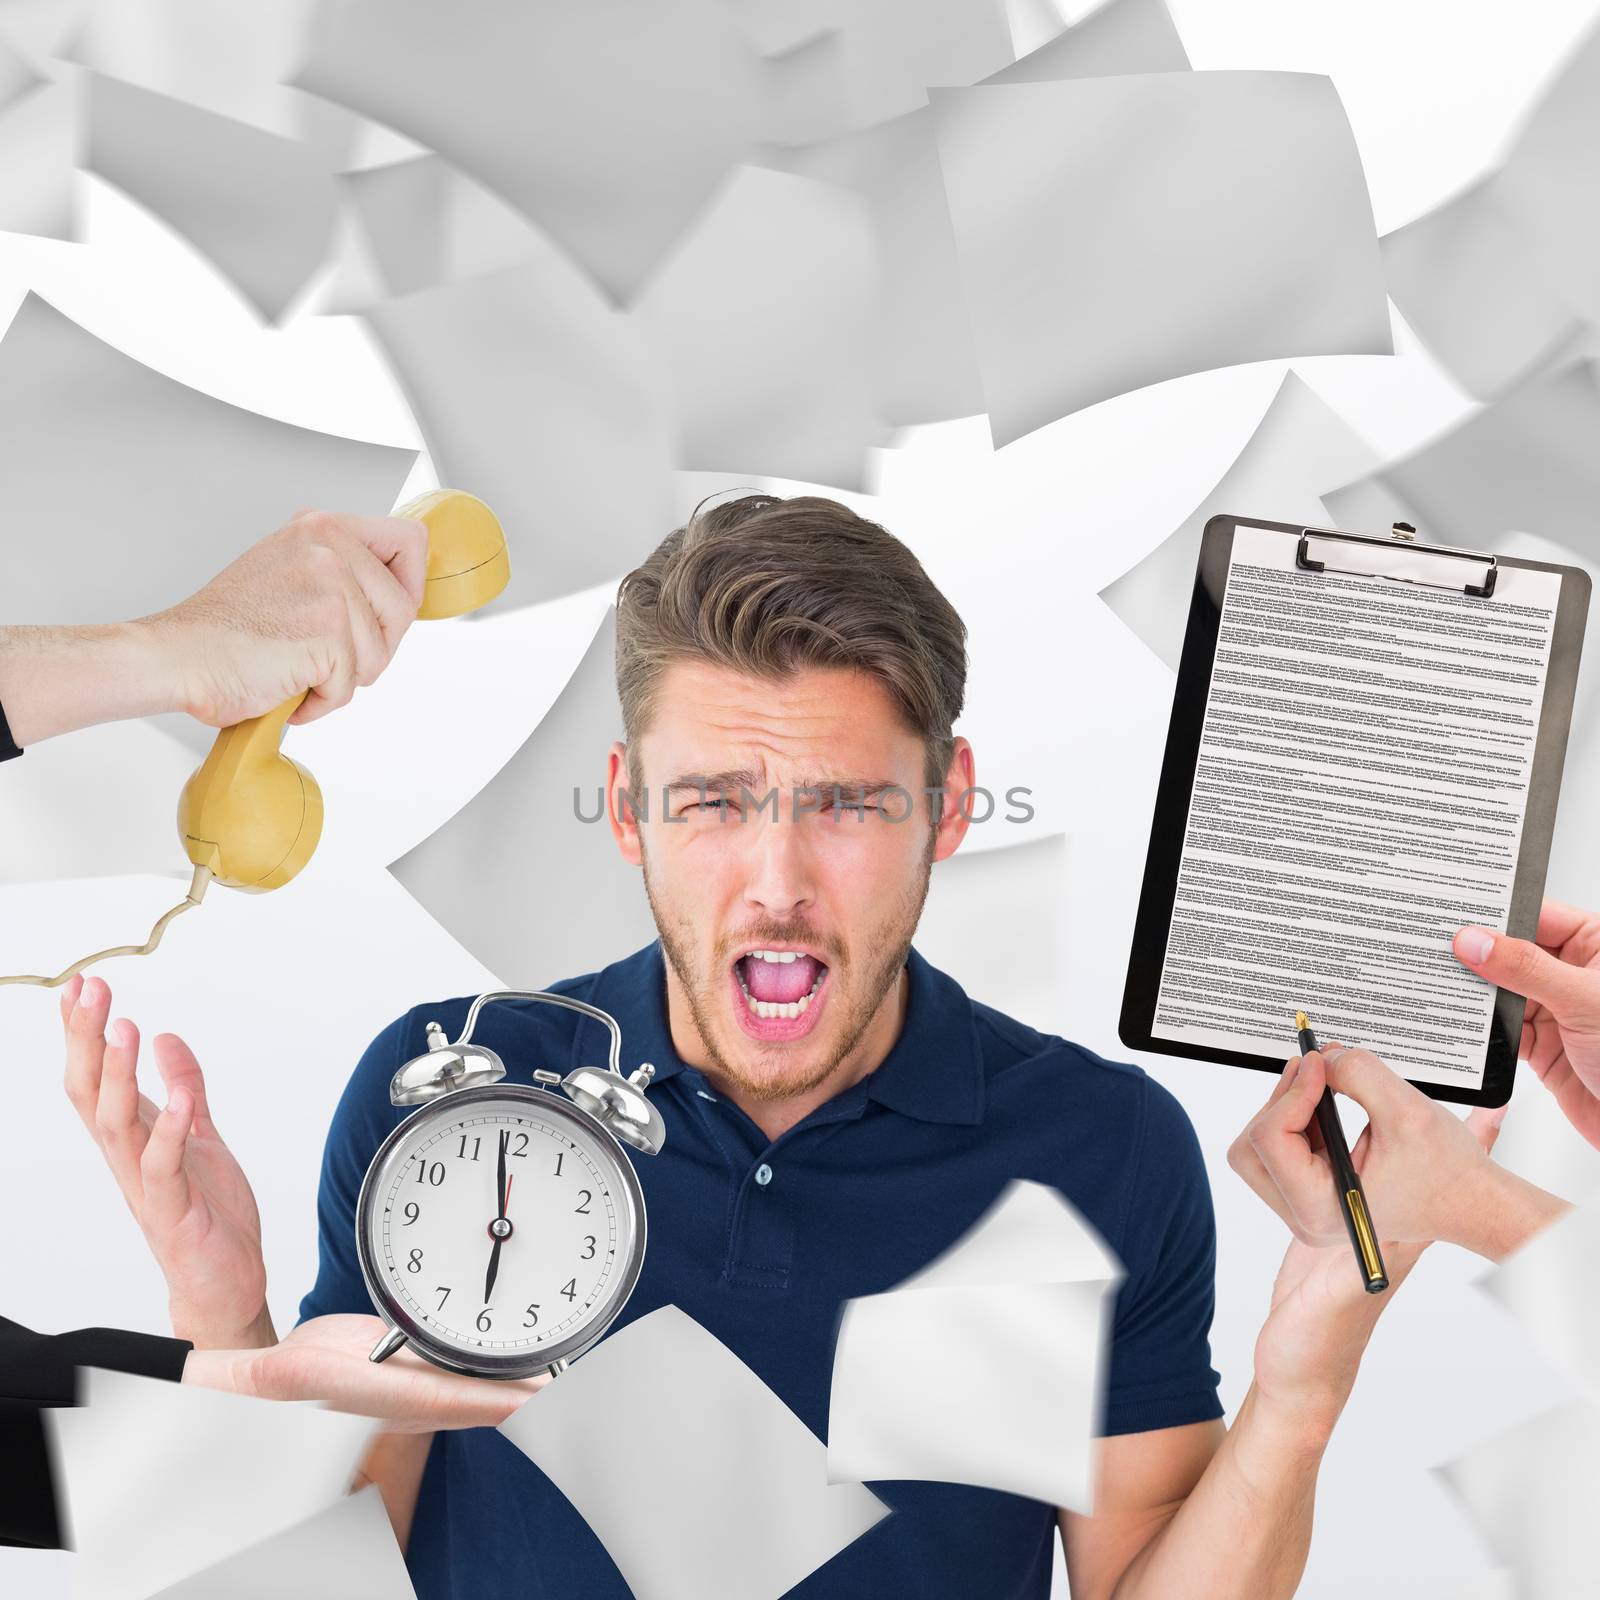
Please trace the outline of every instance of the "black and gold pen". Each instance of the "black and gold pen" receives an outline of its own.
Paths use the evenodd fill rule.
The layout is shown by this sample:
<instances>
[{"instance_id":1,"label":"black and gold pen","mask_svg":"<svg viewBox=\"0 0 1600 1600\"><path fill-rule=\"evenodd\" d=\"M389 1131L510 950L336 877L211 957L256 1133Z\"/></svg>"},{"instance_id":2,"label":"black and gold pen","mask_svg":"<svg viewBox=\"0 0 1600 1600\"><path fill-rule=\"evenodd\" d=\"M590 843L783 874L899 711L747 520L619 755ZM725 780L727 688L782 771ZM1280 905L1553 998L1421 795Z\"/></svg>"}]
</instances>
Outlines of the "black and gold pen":
<instances>
[{"instance_id":1,"label":"black and gold pen","mask_svg":"<svg viewBox=\"0 0 1600 1600\"><path fill-rule=\"evenodd\" d=\"M1387 1290L1388 1279L1359 1176L1354 1167L1339 1117L1332 1088L1325 1086L1316 1108L1316 1119L1332 1169L1340 1205L1366 1289L1370 1294ZM1305 1013L1299 1010L1295 1017L1299 1048L1302 1055L1318 1050L1319 1046Z\"/></svg>"}]
</instances>

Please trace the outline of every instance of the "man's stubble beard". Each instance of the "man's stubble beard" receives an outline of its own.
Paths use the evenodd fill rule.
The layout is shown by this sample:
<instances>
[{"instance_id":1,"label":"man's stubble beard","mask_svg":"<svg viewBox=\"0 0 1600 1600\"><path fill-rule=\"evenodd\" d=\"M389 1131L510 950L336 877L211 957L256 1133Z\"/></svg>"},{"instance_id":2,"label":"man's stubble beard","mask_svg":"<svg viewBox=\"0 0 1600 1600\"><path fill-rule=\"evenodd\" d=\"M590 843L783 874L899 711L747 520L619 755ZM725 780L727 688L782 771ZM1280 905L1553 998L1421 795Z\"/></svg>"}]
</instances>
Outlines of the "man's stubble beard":
<instances>
[{"instance_id":1,"label":"man's stubble beard","mask_svg":"<svg viewBox=\"0 0 1600 1600\"><path fill-rule=\"evenodd\" d=\"M647 849L641 829L640 850L645 891L665 954L678 978L712 1068L754 1100L771 1103L803 1094L822 1084L859 1043L903 969L929 888L936 834L931 828L916 880L906 891L888 917L866 936L864 948L886 952L870 969L864 995L850 1006L839 1045L801 1079L787 1074L752 1076L718 1047L713 1019L721 1018L721 990L726 974L720 967L702 981L696 974L693 954L695 929L688 922L667 916L652 889ZM775 926L761 935L775 945L810 942L803 931L790 935ZM834 1017L841 996L830 996L829 1017ZM757 1042L740 1037L742 1043L755 1050L763 1048ZM833 977L837 969L830 962L829 975Z\"/></svg>"}]
</instances>

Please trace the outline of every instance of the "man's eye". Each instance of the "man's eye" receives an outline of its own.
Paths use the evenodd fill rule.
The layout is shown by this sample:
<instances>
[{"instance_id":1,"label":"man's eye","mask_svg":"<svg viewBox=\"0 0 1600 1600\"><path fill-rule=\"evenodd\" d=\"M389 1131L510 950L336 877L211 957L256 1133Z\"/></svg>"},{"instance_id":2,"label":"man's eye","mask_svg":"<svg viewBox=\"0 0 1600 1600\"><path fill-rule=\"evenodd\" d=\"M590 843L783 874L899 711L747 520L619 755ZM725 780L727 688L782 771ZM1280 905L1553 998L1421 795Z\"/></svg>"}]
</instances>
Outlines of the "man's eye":
<instances>
[{"instance_id":1,"label":"man's eye","mask_svg":"<svg viewBox=\"0 0 1600 1600\"><path fill-rule=\"evenodd\" d=\"M692 803L686 810L703 811L713 809L726 809L730 808L730 802L722 797L718 799L709 799L699 802Z\"/></svg>"}]
</instances>

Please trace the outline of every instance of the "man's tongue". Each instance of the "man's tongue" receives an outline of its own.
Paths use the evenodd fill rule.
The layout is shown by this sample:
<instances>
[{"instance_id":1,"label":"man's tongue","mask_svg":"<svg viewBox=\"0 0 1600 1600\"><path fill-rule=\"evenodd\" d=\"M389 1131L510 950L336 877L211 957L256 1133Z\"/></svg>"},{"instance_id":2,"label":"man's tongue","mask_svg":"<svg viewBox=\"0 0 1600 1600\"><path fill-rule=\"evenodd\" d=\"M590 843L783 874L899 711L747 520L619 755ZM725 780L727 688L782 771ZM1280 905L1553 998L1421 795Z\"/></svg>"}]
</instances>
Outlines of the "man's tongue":
<instances>
[{"instance_id":1,"label":"man's tongue","mask_svg":"<svg viewBox=\"0 0 1600 1600\"><path fill-rule=\"evenodd\" d=\"M809 992L824 968L815 958L799 955L794 961L778 963L751 956L741 958L740 965L746 989L757 1000L785 1004L796 1001Z\"/></svg>"}]
</instances>

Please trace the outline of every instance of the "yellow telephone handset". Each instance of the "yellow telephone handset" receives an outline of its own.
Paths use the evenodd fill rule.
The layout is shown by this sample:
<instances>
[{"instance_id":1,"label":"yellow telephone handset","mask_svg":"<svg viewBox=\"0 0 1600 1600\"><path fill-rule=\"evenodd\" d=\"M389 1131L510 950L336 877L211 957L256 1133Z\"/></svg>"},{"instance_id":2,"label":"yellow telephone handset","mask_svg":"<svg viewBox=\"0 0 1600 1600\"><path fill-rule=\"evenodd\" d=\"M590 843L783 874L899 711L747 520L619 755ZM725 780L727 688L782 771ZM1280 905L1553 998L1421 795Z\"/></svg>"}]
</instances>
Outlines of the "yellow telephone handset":
<instances>
[{"instance_id":1,"label":"yellow telephone handset","mask_svg":"<svg viewBox=\"0 0 1600 1600\"><path fill-rule=\"evenodd\" d=\"M179 800L178 827L188 858L225 886L262 893L285 885L306 865L320 837L324 806L319 787L310 772L279 749L286 722L305 698L304 692L263 715L221 730L205 761L186 783ZM464 492L440 489L398 508L393 515L420 519L429 529L427 572L418 620L448 619L475 610L501 594L510 578L509 557L501 525L483 502Z\"/></svg>"},{"instance_id":2,"label":"yellow telephone handset","mask_svg":"<svg viewBox=\"0 0 1600 1600\"><path fill-rule=\"evenodd\" d=\"M206 759L186 782L177 804L179 833L194 871L188 896L159 919L145 945L115 947L77 961L53 978L33 975L0 978L0 984L24 983L55 987L92 963L113 955L151 953L172 917L199 903L210 881L259 894L285 885L307 864L321 836L323 799L313 774L280 750L285 724L307 695L303 691L265 714L220 730ZM393 515L421 519L429 533L425 586L417 620L439 620L469 613L499 596L510 579L509 555L502 527L485 503L462 491L438 489L397 508Z\"/></svg>"}]
</instances>

